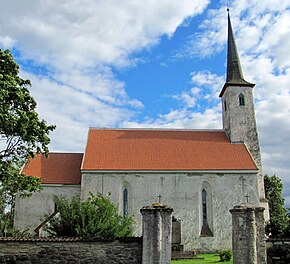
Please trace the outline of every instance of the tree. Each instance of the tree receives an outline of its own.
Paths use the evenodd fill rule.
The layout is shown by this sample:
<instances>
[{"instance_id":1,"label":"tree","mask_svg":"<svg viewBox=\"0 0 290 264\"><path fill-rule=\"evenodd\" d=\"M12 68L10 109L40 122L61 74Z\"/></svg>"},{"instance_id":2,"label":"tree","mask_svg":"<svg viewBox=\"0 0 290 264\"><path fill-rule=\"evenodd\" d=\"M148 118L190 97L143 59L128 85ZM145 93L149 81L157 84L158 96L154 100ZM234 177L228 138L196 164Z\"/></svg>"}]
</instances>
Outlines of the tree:
<instances>
[{"instance_id":1,"label":"tree","mask_svg":"<svg viewBox=\"0 0 290 264\"><path fill-rule=\"evenodd\" d=\"M283 236L287 230L289 223L289 219L288 215L287 210L284 205L285 200L282 196L283 184L280 178L275 175L271 176L265 175L264 178L265 195L268 200L269 206L270 219L266 226L266 232L274 237L279 236Z\"/></svg>"},{"instance_id":2,"label":"tree","mask_svg":"<svg viewBox=\"0 0 290 264\"><path fill-rule=\"evenodd\" d=\"M117 207L109 200L110 194L106 196L99 194L96 196L90 193L90 197L84 201L80 201L79 197L74 197L69 200L63 197L55 197L56 208L59 213L59 217L54 217L49 223L47 230L49 234L56 236L65 236L89 238L89 239L98 238L128 237L133 235L133 217L123 217L119 215Z\"/></svg>"},{"instance_id":3,"label":"tree","mask_svg":"<svg viewBox=\"0 0 290 264\"><path fill-rule=\"evenodd\" d=\"M50 131L54 130L56 126L48 126L44 120L40 120L38 115L35 110L36 106L36 102L30 94L28 88L31 84L29 80L22 79L18 76L19 72L19 67L8 50L2 51L0 48L0 138L3 143L4 140L4 148L0 150L0 161L6 160L19 161L23 162L32 157L37 153L43 152L48 154L48 145L50 141L48 136Z\"/></svg>"},{"instance_id":4,"label":"tree","mask_svg":"<svg viewBox=\"0 0 290 264\"><path fill-rule=\"evenodd\" d=\"M32 192L40 189L40 180L36 178L27 176L19 173L20 169L29 158L33 158L37 153L44 153L48 156L49 133L55 129L55 126L48 126L44 120L40 120L36 110L36 102L30 94L28 88L31 84L29 80L25 80L19 77L19 66L14 60L8 49L4 51L0 49L0 190L1 200L3 204L0 213L0 217L6 215L7 208L11 209L9 220L13 219L14 199L17 192L24 196L30 195Z\"/></svg>"}]
</instances>

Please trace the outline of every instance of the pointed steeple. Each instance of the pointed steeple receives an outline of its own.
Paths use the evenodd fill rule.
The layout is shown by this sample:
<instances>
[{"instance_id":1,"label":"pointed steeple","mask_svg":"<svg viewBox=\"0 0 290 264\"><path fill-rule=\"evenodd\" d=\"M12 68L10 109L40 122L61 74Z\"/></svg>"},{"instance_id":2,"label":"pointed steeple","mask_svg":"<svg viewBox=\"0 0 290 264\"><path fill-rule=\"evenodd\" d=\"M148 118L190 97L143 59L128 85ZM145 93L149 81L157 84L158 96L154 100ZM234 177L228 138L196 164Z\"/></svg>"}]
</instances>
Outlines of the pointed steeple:
<instances>
[{"instance_id":1,"label":"pointed steeple","mask_svg":"<svg viewBox=\"0 0 290 264\"><path fill-rule=\"evenodd\" d=\"M228 37L227 58L227 73L226 82L219 96L222 97L223 94L228 86L246 86L253 87L256 85L255 84L247 82L244 78L243 76L242 69L240 62L237 48L234 37L229 11L229 8L228 11Z\"/></svg>"}]
</instances>

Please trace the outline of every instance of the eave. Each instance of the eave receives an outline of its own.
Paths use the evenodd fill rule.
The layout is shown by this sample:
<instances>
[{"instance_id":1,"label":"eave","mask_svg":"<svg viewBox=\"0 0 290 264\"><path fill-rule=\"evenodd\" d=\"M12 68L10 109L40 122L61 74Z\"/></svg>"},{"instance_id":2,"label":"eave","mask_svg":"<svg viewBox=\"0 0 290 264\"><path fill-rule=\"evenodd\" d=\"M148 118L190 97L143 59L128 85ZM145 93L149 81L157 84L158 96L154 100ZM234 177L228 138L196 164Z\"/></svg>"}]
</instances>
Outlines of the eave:
<instances>
[{"instance_id":1,"label":"eave","mask_svg":"<svg viewBox=\"0 0 290 264\"><path fill-rule=\"evenodd\" d=\"M83 174L142 174L192 174L221 174L257 174L258 170L248 170L244 169L246 170L81 170L82 175Z\"/></svg>"}]
</instances>

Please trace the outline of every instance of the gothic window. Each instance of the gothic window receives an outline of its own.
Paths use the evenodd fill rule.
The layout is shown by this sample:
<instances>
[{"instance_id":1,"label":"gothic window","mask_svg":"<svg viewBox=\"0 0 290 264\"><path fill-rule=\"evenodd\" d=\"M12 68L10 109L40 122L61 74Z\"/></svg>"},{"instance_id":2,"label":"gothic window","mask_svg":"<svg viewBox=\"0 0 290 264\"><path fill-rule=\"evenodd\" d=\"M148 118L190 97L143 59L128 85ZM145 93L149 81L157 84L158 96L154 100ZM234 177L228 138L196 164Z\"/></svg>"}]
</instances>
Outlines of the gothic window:
<instances>
[{"instance_id":1,"label":"gothic window","mask_svg":"<svg viewBox=\"0 0 290 264\"><path fill-rule=\"evenodd\" d=\"M245 99L243 94L241 92L238 97L239 97L239 105L241 106L245 106Z\"/></svg>"},{"instance_id":2,"label":"gothic window","mask_svg":"<svg viewBox=\"0 0 290 264\"><path fill-rule=\"evenodd\" d=\"M120 214L124 217L130 216L132 211L132 187L130 183L128 181L124 180L121 184L120 186L119 197L119 210Z\"/></svg>"},{"instance_id":3,"label":"gothic window","mask_svg":"<svg viewBox=\"0 0 290 264\"><path fill-rule=\"evenodd\" d=\"M123 217L127 217L129 213L128 206L128 190L129 189L125 188L123 190Z\"/></svg>"},{"instance_id":4,"label":"gothic window","mask_svg":"<svg viewBox=\"0 0 290 264\"><path fill-rule=\"evenodd\" d=\"M201 231L200 235L203 236L213 237L212 228L212 208L210 191L210 187L208 183L204 183L203 185L204 185L201 192Z\"/></svg>"},{"instance_id":5,"label":"gothic window","mask_svg":"<svg viewBox=\"0 0 290 264\"><path fill-rule=\"evenodd\" d=\"M206 202L207 198L207 194L205 189L203 189L202 192L202 209L203 221L203 225L207 225L207 204L206 206L207 200Z\"/></svg>"},{"instance_id":6,"label":"gothic window","mask_svg":"<svg viewBox=\"0 0 290 264\"><path fill-rule=\"evenodd\" d=\"M227 111L227 105L225 100L224 103L224 110Z\"/></svg>"}]
</instances>

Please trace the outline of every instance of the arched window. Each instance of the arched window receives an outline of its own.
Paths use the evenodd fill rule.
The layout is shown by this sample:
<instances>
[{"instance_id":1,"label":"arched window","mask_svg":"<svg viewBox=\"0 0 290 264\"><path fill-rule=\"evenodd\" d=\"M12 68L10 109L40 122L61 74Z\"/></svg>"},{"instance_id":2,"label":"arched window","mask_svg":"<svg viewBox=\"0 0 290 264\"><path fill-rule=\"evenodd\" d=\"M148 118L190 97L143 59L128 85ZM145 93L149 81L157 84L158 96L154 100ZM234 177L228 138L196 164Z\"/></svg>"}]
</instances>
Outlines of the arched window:
<instances>
[{"instance_id":1,"label":"arched window","mask_svg":"<svg viewBox=\"0 0 290 264\"><path fill-rule=\"evenodd\" d=\"M241 92L238 97L239 97L239 105L241 106L245 106L245 99L243 94Z\"/></svg>"},{"instance_id":2,"label":"arched window","mask_svg":"<svg viewBox=\"0 0 290 264\"><path fill-rule=\"evenodd\" d=\"M208 225L207 220L207 193L205 189L203 189L202 192L202 209L203 221L203 225Z\"/></svg>"},{"instance_id":3,"label":"arched window","mask_svg":"<svg viewBox=\"0 0 290 264\"><path fill-rule=\"evenodd\" d=\"M201 194L201 231L200 235L203 236L209 236L209 237L213 236L212 229L213 224L212 213L211 189L209 183L205 182L204 182L202 187Z\"/></svg>"},{"instance_id":4,"label":"arched window","mask_svg":"<svg viewBox=\"0 0 290 264\"><path fill-rule=\"evenodd\" d=\"M129 189L125 188L123 190L123 217L127 217L129 213L128 200L128 190Z\"/></svg>"},{"instance_id":5,"label":"arched window","mask_svg":"<svg viewBox=\"0 0 290 264\"><path fill-rule=\"evenodd\" d=\"M124 217L130 216L132 213L132 187L130 183L127 181L125 180L121 182L119 192L119 209L120 215L122 215Z\"/></svg>"}]
</instances>

